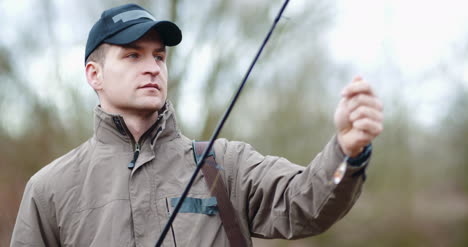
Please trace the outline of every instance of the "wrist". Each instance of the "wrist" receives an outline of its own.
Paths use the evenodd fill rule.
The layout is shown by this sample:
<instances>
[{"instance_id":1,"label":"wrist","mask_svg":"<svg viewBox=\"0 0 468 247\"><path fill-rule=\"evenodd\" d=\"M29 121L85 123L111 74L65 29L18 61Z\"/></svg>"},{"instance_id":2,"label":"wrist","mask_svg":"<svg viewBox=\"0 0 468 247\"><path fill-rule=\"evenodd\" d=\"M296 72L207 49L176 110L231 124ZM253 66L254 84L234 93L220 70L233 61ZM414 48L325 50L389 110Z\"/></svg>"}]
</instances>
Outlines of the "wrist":
<instances>
[{"instance_id":1,"label":"wrist","mask_svg":"<svg viewBox=\"0 0 468 247\"><path fill-rule=\"evenodd\" d=\"M338 134L337 137L338 143L341 150L344 154L350 158L353 158L361 154L364 149L364 147L354 148L350 148L348 144L347 146L346 143L342 138L342 135Z\"/></svg>"}]
</instances>

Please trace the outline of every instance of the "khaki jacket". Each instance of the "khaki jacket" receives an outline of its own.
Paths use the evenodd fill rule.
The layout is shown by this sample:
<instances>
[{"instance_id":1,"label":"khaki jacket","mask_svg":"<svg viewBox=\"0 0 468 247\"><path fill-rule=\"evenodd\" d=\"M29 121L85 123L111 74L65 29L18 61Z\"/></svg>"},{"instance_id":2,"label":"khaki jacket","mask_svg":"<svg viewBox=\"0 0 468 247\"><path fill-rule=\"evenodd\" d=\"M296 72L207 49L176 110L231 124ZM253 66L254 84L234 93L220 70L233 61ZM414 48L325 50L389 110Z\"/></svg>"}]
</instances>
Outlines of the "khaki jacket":
<instances>
[{"instance_id":1,"label":"khaki jacket","mask_svg":"<svg viewBox=\"0 0 468 247\"><path fill-rule=\"evenodd\" d=\"M191 141L179 132L171 104L167 103L157 122L141 138L139 155L132 170L127 166L134 157L135 143L121 116L106 114L99 106L95 110L95 131L92 137L80 146L46 166L32 177L26 186L12 237L11 246L154 246L177 199L181 194L195 167ZM251 237L292 239L314 235L322 232L347 213L359 195L364 176L352 176L366 167L348 167L344 177L337 185L333 181L333 176L344 157L334 137L321 153L306 167L296 165L283 158L261 155L246 143L229 141L222 139L217 140L214 147L217 161L241 225L242 231L251 246ZM163 246L230 246L218 214L204 210L216 208L204 179L200 173L189 193L190 198L176 218L171 230L166 237Z\"/></svg>"}]
</instances>

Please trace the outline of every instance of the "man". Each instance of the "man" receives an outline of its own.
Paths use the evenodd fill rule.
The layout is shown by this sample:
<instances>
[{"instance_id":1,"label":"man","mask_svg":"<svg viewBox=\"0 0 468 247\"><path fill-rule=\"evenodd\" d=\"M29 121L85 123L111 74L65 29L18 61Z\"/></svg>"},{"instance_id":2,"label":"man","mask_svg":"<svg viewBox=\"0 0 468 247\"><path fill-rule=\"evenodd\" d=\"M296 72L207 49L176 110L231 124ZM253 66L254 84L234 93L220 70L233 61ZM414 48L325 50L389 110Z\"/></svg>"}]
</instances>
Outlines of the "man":
<instances>
[{"instance_id":1,"label":"man","mask_svg":"<svg viewBox=\"0 0 468 247\"><path fill-rule=\"evenodd\" d=\"M168 74L166 63L166 46L174 46L180 43L183 34L175 24L167 21L156 21L152 15L138 5L128 4L104 11L90 32L86 46L85 67L88 83L98 94L100 105L95 110L95 134L85 143L46 166L32 177L26 187L11 242L13 246L153 246L195 167L192 142L178 131L173 105L167 100ZM282 158L261 155L248 144L218 139L214 146L214 153L231 203L247 246L251 246L251 237L272 238L299 238L321 233L346 214L359 195L371 152L370 142L382 131L382 106L367 83L358 77L344 89L335 114L337 133L308 167L295 165ZM168 246L229 246L229 240L217 211L217 202L212 196L204 179L201 175L192 186L183 210L177 217L163 245ZM340 165L346 156L350 157L345 164Z\"/></svg>"}]
</instances>

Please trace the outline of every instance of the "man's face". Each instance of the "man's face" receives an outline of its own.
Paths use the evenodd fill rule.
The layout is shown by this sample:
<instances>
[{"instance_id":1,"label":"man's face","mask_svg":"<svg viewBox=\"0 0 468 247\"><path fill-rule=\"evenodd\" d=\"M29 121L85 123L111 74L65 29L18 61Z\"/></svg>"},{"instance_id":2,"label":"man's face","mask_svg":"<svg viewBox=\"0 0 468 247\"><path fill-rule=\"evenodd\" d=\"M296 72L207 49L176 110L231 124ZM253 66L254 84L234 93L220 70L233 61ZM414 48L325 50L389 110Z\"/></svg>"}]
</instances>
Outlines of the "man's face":
<instances>
[{"instance_id":1,"label":"man's face","mask_svg":"<svg viewBox=\"0 0 468 247\"><path fill-rule=\"evenodd\" d=\"M97 90L99 94L101 106L110 113L129 114L150 114L162 108L167 98L167 86L168 74L166 64L166 52L165 47L157 31L151 30L140 39L130 44L121 46L113 45L109 45L102 65L101 90Z\"/></svg>"}]
</instances>

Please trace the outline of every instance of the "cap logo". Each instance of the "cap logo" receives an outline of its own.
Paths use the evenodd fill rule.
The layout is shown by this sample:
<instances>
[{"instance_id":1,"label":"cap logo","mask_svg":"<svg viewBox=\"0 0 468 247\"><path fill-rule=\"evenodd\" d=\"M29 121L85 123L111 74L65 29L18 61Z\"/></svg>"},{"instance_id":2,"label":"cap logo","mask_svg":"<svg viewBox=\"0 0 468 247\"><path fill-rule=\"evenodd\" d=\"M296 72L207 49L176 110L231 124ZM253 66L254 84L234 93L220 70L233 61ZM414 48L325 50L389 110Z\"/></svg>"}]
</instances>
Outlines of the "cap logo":
<instances>
[{"instance_id":1,"label":"cap logo","mask_svg":"<svg viewBox=\"0 0 468 247\"><path fill-rule=\"evenodd\" d=\"M141 18L148 18L154 21L155 19L154 17L147 12L143 10L129 10L131 11L127 11L114 16L112 19L114 22L115 23L116 23L121 20L122 22L126 22Z\"/></svg>"}]
</instances>

